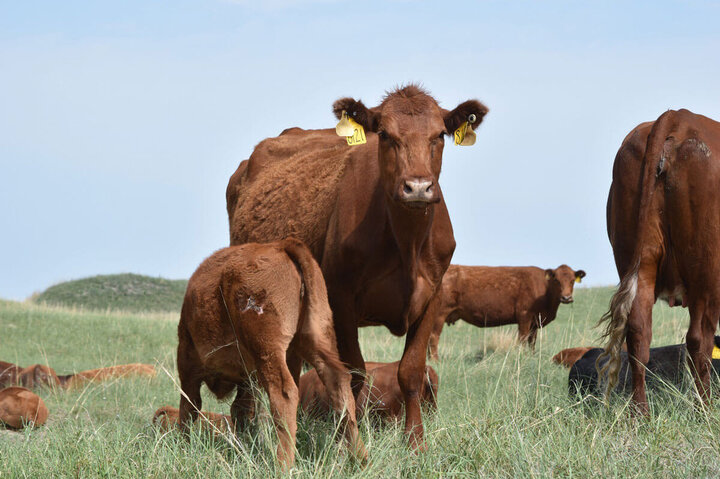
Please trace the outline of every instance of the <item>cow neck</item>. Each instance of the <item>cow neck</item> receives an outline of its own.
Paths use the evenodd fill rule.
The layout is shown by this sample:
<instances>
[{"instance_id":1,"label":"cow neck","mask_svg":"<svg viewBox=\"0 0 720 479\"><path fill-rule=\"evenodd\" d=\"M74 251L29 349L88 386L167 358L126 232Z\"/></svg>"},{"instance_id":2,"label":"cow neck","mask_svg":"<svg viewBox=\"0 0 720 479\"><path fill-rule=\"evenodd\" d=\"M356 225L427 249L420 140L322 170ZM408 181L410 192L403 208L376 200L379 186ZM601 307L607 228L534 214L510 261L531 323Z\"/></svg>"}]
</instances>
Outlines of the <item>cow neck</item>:
<instances>
[{"instance_id":1,"label":"cow neck","mask_svg":"<svg viewBox=\"0 0 720 479\"><path fill-rule=\"evenodd\" d=\"M553 312L558 310L560 303L560 292L553 289L549 289L548 293L546 295L546 301L549 314L552 314Z\"/></svg>"},{"instance_id":2,"label":"cow neck","mask_svg":"<svg viewBox=\"0 0 720 479\"><path fill-rule=\"evenodd\" d=\"M408 275L410 279L414 279L416 275L417 261L423 246L429 235L434 215L434 205L428 205L422 209L411 209L398 204L394 201L386 199L388 217L391 231L398 248L400 257L404 270Z\"/></svg>"}]
</instances>

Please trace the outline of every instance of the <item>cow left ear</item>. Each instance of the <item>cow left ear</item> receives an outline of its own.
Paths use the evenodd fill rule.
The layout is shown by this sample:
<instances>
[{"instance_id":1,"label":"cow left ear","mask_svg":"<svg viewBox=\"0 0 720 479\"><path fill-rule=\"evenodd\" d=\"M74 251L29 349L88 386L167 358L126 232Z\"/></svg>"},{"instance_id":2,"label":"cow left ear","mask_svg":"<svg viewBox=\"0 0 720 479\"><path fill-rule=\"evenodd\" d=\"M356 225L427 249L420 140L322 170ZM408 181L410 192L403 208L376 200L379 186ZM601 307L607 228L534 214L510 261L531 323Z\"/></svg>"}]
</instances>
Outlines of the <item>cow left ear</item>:
<instances>
[{"instance_id":1,"label":"cow left ear","mask_svg":"<svg viewBox=\"0 0 720 479\"><path fill-rule=\"evenodd\" d=\"M549 280L555 277L555 273L554 270L550 269L546 269L545 272L545 279L548 280Z\"/></svg>"},{"instance_id":2,"label":"cow left ear","mask_svg":"<svg viewBox=\"0 0 720 479\"><path fill-rule=\"evenodd\" d=\"M586 276L586 274L583 270L579 270L575 272L575 281L578 283L580 283L582 278Z\"/></svg>"},{"instance_id":3,"label":"cow left ear","mask_svg":"<svg viewBox=\"0 0 720 479\"><path fill-rule=\"evenodd\" d=\"M377 108L367 108L362 101L347 97L336 100L333 105L333 113L339 121L342 117L343 111L347 112L348 117L352 119L362 126L365 130L370 131L377 132L379 121L377 112Z\"/></svg>"},{"instance_id":4,"label":"cow left ear","mask_svg":"<svg viewBox=\"0 0 720 479\"><path fill-rule=\"evenodd\" d=\"M470 124L473 130L474 130L478 127L489 110L486 106L477 100L469 100L460 104L453 111L444 111L444 121L447 132L451 135L465 122L471 118L473 114L476 120Z\"/></svg>"}]
</instances>

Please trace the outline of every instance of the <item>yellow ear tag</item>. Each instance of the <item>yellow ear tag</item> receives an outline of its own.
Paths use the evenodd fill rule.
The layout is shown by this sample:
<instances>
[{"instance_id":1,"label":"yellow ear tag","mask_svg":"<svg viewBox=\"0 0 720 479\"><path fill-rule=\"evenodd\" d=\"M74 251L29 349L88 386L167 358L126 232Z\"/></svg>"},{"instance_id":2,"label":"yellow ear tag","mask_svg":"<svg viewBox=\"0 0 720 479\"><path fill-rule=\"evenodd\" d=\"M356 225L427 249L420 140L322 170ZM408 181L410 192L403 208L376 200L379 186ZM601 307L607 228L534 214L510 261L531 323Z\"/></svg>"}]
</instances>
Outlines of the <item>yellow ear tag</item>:
<instances>
[{"instance_id":1,"label":"yellow ear tag","mask_svg":"<svg viewBox=\"0 0 720 479\"><path fill-rule=\"evenodd\" d=\"M576 276L575 281L577 283L581 283L581 278L578 276Z\"/></svg>"},{"instance_id":2,"label":"yellow ear tag","mask_svg":"<svg viewBox=\"0 0 720 479\"><path fill-rule=\"evenodd\" d=\"M455 130L454 135L454 141L455 145L466 146L471 146L475 143L476 139L476 135L471 126L476 120L476 116L472 114L468 116L468 121L464 122L459 128Z\"/></svg>"},{"instance_id":3,"label":"yellow ear tag","mask_svg":"<svg viewBox=\"0 0 720 479\"><path fill-rule=\"evenodd\" d=\"M347 115L347 111L343 111L341 119L336 126L336 135L345 137L348 145L353 146L367 143L364 127L358 123Z\"/></svg>"},{"instance_id":4,"label":"yellow ear tag","mask_svg":"<svg viewBox=\"0 0 720 479\"><path fill-rule=\"evenodd\" d=\"M719 348L716 346L714 346L712 353L712 359L720 359L720 348Z\"/></svg>"}]
</instances>

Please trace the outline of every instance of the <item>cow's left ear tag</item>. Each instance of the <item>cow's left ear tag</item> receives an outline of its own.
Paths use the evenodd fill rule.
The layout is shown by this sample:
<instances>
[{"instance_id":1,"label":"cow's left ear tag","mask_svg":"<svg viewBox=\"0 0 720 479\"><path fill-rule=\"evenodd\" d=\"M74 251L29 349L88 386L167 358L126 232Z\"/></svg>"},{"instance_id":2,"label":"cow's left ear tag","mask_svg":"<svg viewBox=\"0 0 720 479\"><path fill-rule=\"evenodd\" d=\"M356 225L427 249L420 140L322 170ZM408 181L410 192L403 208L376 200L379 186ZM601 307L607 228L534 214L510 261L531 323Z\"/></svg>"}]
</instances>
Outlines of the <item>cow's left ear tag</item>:
<instances>
[{"instance_id":1,"label":"cow's left ear tag","mask_svg":"<svg viewBox=\"0 0 720 479\"><path fill-rule=\"evenodd\" d=\"M475 143L476 139L476 135L471 126L476 120L476 115L470 114L467 121L462 124L459 128L455 130L454 135L454 141L455 145L466 146L471 146Z\"/></svg>"},{"instance_id":2,"label":"cow's left ear tag","mask_svg":"<svg viewBox=\"0 0 720 479\"><path fill-rule=\"evenodd\" d=\"M581 277L577 276L575 278L575 282L577 283L581 283Z\"/></svg>"},{"instance_id":3,"label":"cow's left ear tag","mask_svg":"<svg viewBox=\"0 0 720 479\"><path fill-rule=\"evenodd\" d=\"M335 130L337 135L343 137L348 137L354 135L354 129L349 119L346 111L342 111L342 115L340 120L336 126Z\"/></svg>"}]
</instances>

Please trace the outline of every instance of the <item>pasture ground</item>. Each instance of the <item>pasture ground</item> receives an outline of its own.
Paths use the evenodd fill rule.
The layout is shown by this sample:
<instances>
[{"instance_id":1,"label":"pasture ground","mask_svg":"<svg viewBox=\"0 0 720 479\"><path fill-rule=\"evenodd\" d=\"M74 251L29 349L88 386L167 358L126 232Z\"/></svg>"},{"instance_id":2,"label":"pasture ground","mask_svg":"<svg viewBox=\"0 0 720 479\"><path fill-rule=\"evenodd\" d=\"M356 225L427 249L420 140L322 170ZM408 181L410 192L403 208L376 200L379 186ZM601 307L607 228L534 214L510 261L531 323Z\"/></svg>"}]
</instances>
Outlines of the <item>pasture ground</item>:
<instances>
[{"instance_id":1,"label":"pasture ground","mask_svg":"<svg viewBox=\"0 0 720 479\"><path fill-rule=\"evenodd\" d=\"M288 474L293 477L510 477L717 477L720 473L720 411L717 403L706 411L695 410L690 394L655 393L650 396L652 415L650 419L631 420L625 400L615 399L609 408L581 404L567 394L567 371L549 361L556 352L567 347L598 344L599 330L593 327L606 308L612 290L608 288L578 289L574 306L561 306L558 319L541 332L535 353L514 345L515 327L480 329L461 323L445 328L440 345L441 362L435 366L440 376L439 412L426 418L427 453L417 455L408 451L400 424L377 427L363 419L360 429L371 458L366 468L358 468L338 446L327 423L300 417L296 467ZM155 364L160 372L156 379L114 380L75 391L40 391L51 413L45 427L18 433L0 430L0 477L270 477L277 474L274 462L275 439L267 422L261 424L256 435L243 434L238 442L212 438L209 434L195 431L188 443L177 433L163 434L149 424L154 410L163 405L178 405L179 398L174 361L178 314L90 312L0 300L0 359L24 365L45 361L61 374L120 363L143 362ZM656 305L653 346L682 342L688 321L686 310ZM366 328L360 332L366 360L391 361L400 358L404 342L382 328ZM211 400L204 389L204 409L228 414L229 405Z\"/></svg>"}]
</instances>

